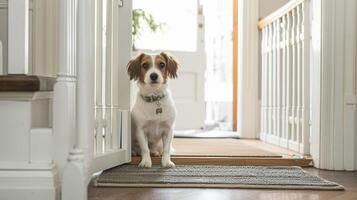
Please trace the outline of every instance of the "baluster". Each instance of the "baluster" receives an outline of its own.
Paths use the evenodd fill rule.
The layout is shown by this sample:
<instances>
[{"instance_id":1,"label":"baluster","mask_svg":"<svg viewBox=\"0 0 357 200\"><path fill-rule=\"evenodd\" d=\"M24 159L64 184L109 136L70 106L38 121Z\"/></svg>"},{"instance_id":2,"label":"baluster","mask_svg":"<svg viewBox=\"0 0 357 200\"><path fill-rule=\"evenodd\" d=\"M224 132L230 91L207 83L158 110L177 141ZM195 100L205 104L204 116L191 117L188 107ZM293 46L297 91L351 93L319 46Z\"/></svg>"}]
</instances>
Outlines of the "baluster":
<instances>
[{"instance_id":1,"label":"baluster","mask_svg":"<svg viewBox=\"0 0 357 200\"><path fill-rule=\"evenodd\" d=\"M96 109L96 116L95 120L96 124L95 129L95 144L96 154L102 154L103 152L103 127L105 126L103 118L103 108L100 106L99 105Z\"/></svg>"},{"instance_id":2,"label":"baluster","mask_svg":"<svg viewBox=\"0 0 357 200\"><path fill-rule=\"evenodd\" d=\"M282 84L282 110L281 114L282 132L282 141L281 143L283 147L287 147L286 143L287 133L287 129L285 114L286 116L287 104L287 94L286 90L287 84L286 82L287 78L286 79L287 73L286 75L287 67L287 62L286 64L287 58L286 51L287 47L286 43L287 33L287 19L286 21L287 15L284 15L282 18Z\"/></svg>"},{"instance_id":3,"label":"baluster","mask_svg":"<svg viewBox=\"0 0 357 200\"><path fill-rule=\"evenodd\" d=\"M304 2L302 5L303 16L302 23L302 46L303 52L302 57L303 55L302 61L303 65L302 70L302 85L303 83L302 90L302 137L303 149L300 149L300 152L306 154L310 153L310 141L309 143L310 137L310 23L310 17L309 2Z\"/></svg>"},{"instance_id":4,"label":"baluster","mask_svg":"<svg viewBox=\"0 0 357 200\"><path fill-rule=\"evenodd\" d=\"M291 28L292 14L290 11L287 15L287 32L286 36L287 56L287 78L286 83L287 85L286 90L287 102L285 119L286 121L287 144L288 148L289 146L289 141L291 138L291 130L292 130L290 122L291 106L292 89L291 84L291 79L292 57L291 45L290 41L291 35Z\"/></svg>"},{"instance_id":5,"label":"baluster","mask_svg":"<svg viewBox=\"0 0 357 200\"><path fill-rule=\"evenodd\" d=\"M273 34L272 49L273 47L272 56L273 56L272 61L272 79L273 83L272 88L273 93L272 94L273 98L272 99L273 113L272 111L273 118L272 116L273 122L273 135L276 136L276 124L277 118L276 120L277 106L276 102L277 98L277 89L276 91L277 85L277 80L276 82L277 76L276 77L277 67L277 32L276 21L274 21L273 24Z\"/></svg>"},{"instance_id":6,"label":"baluster","mask_svg":"<svg viewBox=\"0 0 357 200\"><path fill-rule=\"evenodd\" d=\"M264 87L265 91L264 90L265 96L265 136L267 137L269 133L269 125L268 100L268 80L269 82L268 72L269 68L268 70L269 65L268 64L269 60L268 55L269 49L268 44L269 36L268 29L266 26L265 31L265 40L264 44L265 48L264 52L265 60L264 58L265 62L264 61L265 76L264 74L265 79L264 83L265 83Z\"/></svg>"},{"instance_id":7,"label":"baluster","mask_svg":"<svg viewBox=\"0 0 357 200\"><path fill-rule=\"evenodd\" d=\"M109 152L112 148L112 96L111 98L112 92L112 88L111 90L112 82L112 73L111 69L112 65L111 58L112 60L112 0L104 0L106 4L106 17L105 21L106 25L105 32L105 45L106 43L105 50L105 79L104 83L105 89L105 120L106 124L105 131L105 150Z\"/></svg>"},{"instance_id":8,"label":"baluster","mask_svg":"<svg viewBox=\"0 0 357 200\"><path fill-rule=\"evenodd\" d=\"M301 42L300 38L301 32L301 11L300 6L299 4L296 8L296 33L295 37L296 45L296 52L297 50L296 59L297 83L297 94L296 109L296 113L294 117L294 122L296 125L296 140L295 140L300 147L301 136L300 129L300 121L301 101L301 70L302 66L301 59Z\"/></svg>"},{"instance_id":9,"label":"baluster","mask_svg":"<svg viewBox=\"0 0 357 200\"><path fill-rule=\"evenodd\" d=\"M113 107L112 114L112 148L114 149L118 149L119 147L119 128L120 123L118 123L119 119L118 105L119 97L119 91L118 84L119 86L118 78L117 78L119 73L118 68L119 66L117 56L113 56L112 59L112 91L112 103ZM118 35L119 31L118 26L119 24L117 23L112 23L112 55L117 55L119 51L119 46ZM119 17L119 8L115 5L117 5L115 1L112 1L112 16L113 22L114 22L114 19L118 19Z\"/></svg>"},{"instance_id":10,"label":"baluster","mask_svg":"<svg viewBox=\"0 0 357 200\"><path fill-rule=\"evenodd\" d=\"M296 32L295 34L296 26L296 10L295 7L292 11L292 19L291 36L292 56L292 99L291 110L291 114L289 118L291 125L291 142L297 141L296 140L296 129L294 121L295 114L296 108L296 46L295 42ZM294 148L296 147L291 147Z\"/></svg>"},{"instance_id":11,"label":"baluster","mask_svg":"<svg viewBox=\"0 0 357 200\"><path fill-rule=\"evenodd\" d=\"M120 148L125 149L131 149L131 138L130 134L127 133L127 130L130 130L130 112L127 110L121 110L121 123L120 128L121 126L120 139ZM131 160L131 156L130 151L127 151L126 158L127 162Z\"/></svg>"},{"instance_id":12,"label":"baluster","mask_svg":"<svg viewBox=\"0 0 357 200\"><path fill-rule=\"evenodd\" d=\"M270 136L273 132L272 127L272 34L272 25L270 24L267 26L268 30L268 42L267 40L268 46L267 44L268 52L268 64L267 68L268 72L268 133Z\"/></svg>"},{"instance_id":13,"label":"baluster","mask_svg":"<svg viewBox=\"0 0 357 200\"><path fill-rule=\"evenodd\" d=\"M277 133L276 133L279 140L278 144L280 145L280 139L282 135L281 132L281 68L282 62L281 49L281 19L280 17L277 21L277 64L277 103L276 124L277 130L276 128Z\"/></svg>"},{"instance_id":14,"label":"baluster","mask_svg":"<svg viewBox=\"0 0 357 200\"><path fill-rule=\"evenodd\" d=\"M267 29L263 27L262 31L261 50L261 58L262 56L261 69L262 73L261 78L261 95L262 93L261 100L261 134L260 138L264 141L266 141L266 76L266 33Z\"/></svg>"},{"instance_id":15,"label":"baluster","mask_svg":"<svg viewBox=\"0 0 357 200\"><path fill-rule=\"evenodd\" d=\"M308 152L309 128L309 102L309 90L310 83L309 76L309 49L310 45L309 32L309 22L306 4L304 3L297 5L285 14L276 20L266 25L262 30L262 78L262 90L261 125L262 133L265 137L264 140L300 152Z\"/></svg>"},{"instance_id":16,"label":"baluster","mask_svg":"<svg viewBox=\"0 0 357 200\"><path fill-rule=\"evenodd\" d=\"M96 12L96 17L97 15L96 22L96 54L95 59L96 57L95 74L95 95L96 117L95 115L96 123L96 129L95 134L96 142L95 147L96 145L96 153L100 155L103 151L103 96L102 85L103 79L102 81L103 71L103 47L102 49L103 43L103 28L102 30L103 24L103 19L102 15L103 11L102 1L97 1Z\"/></svg>"}]
</instances>

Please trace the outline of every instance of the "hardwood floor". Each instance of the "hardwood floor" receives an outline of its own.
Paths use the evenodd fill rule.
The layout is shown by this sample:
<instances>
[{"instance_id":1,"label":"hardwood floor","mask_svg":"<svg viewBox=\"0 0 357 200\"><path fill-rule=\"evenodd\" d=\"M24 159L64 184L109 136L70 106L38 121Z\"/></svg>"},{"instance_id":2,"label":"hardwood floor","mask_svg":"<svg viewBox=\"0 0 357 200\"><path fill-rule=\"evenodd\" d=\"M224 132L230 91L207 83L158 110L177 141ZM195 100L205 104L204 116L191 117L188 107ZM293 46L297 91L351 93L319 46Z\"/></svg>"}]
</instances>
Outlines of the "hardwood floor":
<instances>
[{"instance_id":1,"label":"hardwood floor","mask_svg":"<svg viewBox=\"0 0 357 200\"><path fill-rule=\"evenodd\" d=\"M120 199L131 200L196 200L200 199L207 200L263 200L357 200L357 172L328 171L311 168L304 168L309 172L320 176L326 179L337 182L345 186L346 190L344 191L331 191L297 190L283 190L251 189L213 189L167 188L99 188L89 185L88 200L118 200Z\"/></svg>"},{"instance_id":2,"label":"hardwood floor","mask_svg":"<svg viewBox=\"0 0 357 200\"><path fill-rule=\"evenodd\" d=\"M200 164L223 165L266 165L295 166L312 166L312 159L301 155L295 152L259 141L260 140L238 139L212 139L190 138L174 138L173 145L175 152L172 156L172 161L178 164ZM138 164L142 158L139 157L132 157L132 164ZM160 157L155 157L152 159L154 164L160 164Z\"/></svg>"}]
</instances>

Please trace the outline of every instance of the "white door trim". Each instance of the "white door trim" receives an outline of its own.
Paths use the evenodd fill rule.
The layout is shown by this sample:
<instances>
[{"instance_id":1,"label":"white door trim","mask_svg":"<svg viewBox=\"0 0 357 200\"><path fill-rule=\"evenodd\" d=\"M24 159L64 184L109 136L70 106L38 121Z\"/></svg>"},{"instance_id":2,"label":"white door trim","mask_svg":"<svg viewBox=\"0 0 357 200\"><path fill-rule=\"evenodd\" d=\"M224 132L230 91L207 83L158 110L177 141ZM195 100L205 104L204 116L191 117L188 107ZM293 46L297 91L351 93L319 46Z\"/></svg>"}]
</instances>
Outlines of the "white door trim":
<instances>
[{"instance_id":1,"label":"white door trim","mask_svg":"<svg viewBox=\"0 0 357 200\"><path fill-rule=\"evenodd\" d=\"M238 131L243 138L258 138L260 126L259 84L259 64L258 60L259 56L259 34L257 24L259 16L259 0L239 0L238 3L238 73L238 120L237 124Z\"/></svg>"},{"instance_id":2,"label":"white door trim","mask_svg":"<svg viewBox=\"0 0 357 200\"><path fill-rule=\"evenodd\" d=\"M321 98L320 127L319 144L315 140L314 145L320 145L314 157L318 156L319 162L314 164L319 168L334 170L357 170L357 155L356 104L356 38L356 16L357 6L355 0L338 1L330 0L322 1L322 12L321 59Z\"/></svg>"}]
</instances>

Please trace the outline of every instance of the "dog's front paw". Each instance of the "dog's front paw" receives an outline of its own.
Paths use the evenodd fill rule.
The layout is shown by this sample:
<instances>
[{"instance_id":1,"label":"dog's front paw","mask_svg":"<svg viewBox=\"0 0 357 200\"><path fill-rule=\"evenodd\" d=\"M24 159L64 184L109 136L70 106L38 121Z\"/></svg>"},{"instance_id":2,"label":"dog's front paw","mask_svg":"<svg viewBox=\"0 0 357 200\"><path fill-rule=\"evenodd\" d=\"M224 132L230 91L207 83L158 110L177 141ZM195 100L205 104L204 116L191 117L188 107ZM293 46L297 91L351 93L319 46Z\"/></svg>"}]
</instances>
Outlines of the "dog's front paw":
<instances>
[{"instance_id":1,"label":"dog's front paw","mask_svg":"<svg viewBox=\"0 0 357 200\"><path fill-rule=\"evenodd\" d=\"M175 164L169 159L162 159L161 163L162 167L167 168L171 168L175 167Z\"/></svg>"},{"instance_id":2,"label":"dog's front paw","mask_svg":"<svg viewBox=\"0 0 357 200\"><path fill-rule=\"evenodd\" d=\"M139 167L143 167L150 168L152 164L151 162L151 158L149 157L143 157L142 159L141 157L141 162L139 163Z\"/></svg>"},{"instance_id":3,"label":"dog's front paw","mask_svg":"<svg viewBox=\"0 0 357 200\"><path fill-rule=\"evenodd\" d=\"M152 166L152 162L150 158L143 158L139 164L138 166L140 167L147 168L151 168Z\"/></svg>"}]
</instances>

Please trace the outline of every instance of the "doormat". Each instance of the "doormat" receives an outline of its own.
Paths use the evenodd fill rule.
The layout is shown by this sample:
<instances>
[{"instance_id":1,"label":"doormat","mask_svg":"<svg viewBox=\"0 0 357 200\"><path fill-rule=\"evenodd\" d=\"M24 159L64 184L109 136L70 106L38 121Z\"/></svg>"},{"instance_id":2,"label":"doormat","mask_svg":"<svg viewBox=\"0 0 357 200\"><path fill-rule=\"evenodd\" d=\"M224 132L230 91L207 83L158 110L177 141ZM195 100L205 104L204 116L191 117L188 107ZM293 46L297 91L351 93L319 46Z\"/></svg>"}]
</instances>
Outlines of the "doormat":
<instances>
[{"instance_id":1,"label":"doormat","mask_svg":"<svg viewBox=\"0 0 357 200\"><path fill-rule=\"evenodd\" d=\"M151 168L140 168L135 165L123 165L105 171L95 180L95 185L101 187L138 187L179 188L241 188L264 189L296 189L319 190L344 190L343 186L337 183L329 181L314 175L309 174L300 167L282 166L230 166L208 165L179 165L174 168L163 168L160 166L154 166Z\"/></svg>"}]
</instances>

